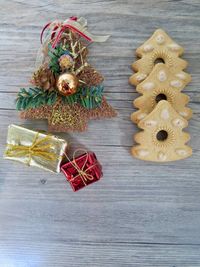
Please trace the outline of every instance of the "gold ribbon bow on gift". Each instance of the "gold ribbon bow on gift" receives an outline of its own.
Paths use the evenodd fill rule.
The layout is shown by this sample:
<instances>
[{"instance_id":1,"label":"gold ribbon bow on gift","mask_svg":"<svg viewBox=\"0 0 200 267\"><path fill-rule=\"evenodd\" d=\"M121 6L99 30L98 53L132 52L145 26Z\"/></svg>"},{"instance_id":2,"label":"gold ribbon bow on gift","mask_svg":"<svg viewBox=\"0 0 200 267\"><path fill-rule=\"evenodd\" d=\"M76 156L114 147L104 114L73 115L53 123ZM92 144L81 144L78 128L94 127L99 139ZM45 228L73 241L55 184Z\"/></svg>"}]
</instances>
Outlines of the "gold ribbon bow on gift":
<instances>
[{"instance_id":1,"label":"gold ribbon bow on gift","mask_svg":"<svg viewBox=\"0 0 200 267\"><path fill-rule=\"evenodd\" d=\"M69 161L76 170L78 174L76 174L78 175L74 177L70 180L74 180L77 176L80 176L85 186L86 184L87 186L87 181L91 181L95 179L94 178L92 174L86 173L92 168L98 164L96 163L94 164L89 167L85 170L84 169L86 164L88 160L88 158L89 156L87 151L83 149L78 149L74 151L73 156L73 160L71 161L65 152L64 154ZM76 155L78 151L83 151L86 155L85 161L81 169L76 162Z\"/></svg>"},{"instance_id":2,"label":"gold ribbon bow on gift","mask_svg":"<svg viewBox=\"0 0 200 267\"><path fill-rule=\"evenodd\" d=\"M18 145L8 144L7 146L8 150L6 152L6 156L13 157L19 156L22 157L28 157L27 164L29 167L31 162L32 157L38 157L42 158L46 160L53 161L57 160L59 158L57 154L49 151L52 147L51 144L46 144L49 140L50 142L52 137L48 135L43 138L39 139L39 134L38 132L35 136L33 141L31 145L26 145L28 146L22 145Z\"/></svg>"}]
</instances>

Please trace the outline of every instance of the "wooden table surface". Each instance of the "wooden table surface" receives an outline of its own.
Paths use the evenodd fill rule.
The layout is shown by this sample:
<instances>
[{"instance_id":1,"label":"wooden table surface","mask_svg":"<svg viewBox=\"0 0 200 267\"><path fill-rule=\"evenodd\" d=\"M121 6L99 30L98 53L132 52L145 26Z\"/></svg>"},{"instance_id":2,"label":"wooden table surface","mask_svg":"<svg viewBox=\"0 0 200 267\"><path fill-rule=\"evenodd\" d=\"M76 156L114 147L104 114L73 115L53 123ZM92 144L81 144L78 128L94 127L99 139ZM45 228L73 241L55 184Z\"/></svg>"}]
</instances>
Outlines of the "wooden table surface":
<instances>
[{"instance_id":1,"label":"wooden table surface","mask_svg":"<svg viewBox=\"0 0 200 267\"><path fill-rule=\"evenodd\" d=\"M66 267L70 266L99 267L109 266L158 267L186 267L200 266L200 145L199 137L200 113L200 62L200 0L148 0L119 0L115 1L61 0L0 0L0 150L2 155L5 147L8 124L12 123L23 124L38 129L46 129L47 125L46 121L23 121L19 119L14 102L19 87L26 86L33 71L37 50L40 46L39 37L42 26L47 22L56 18L65 19L72 15L87 17L91 31L98 34L111 34L111 38L104 44L93 44L90 48L90 61L105 77L105 92L109 102L118 110L118 117L112 120L90 122L88 132L80 134L61 134L75 147L85 146L96 153L103 166L104 176L101 181L74 194L62 174L56 175L34 168L30 168L12 161L0 160L0 267ZM147 39L158 28L162 28L168 32L172 38L185 48L184 58L190 63L187 70L192 76L192 82L183 90L192 98L189 105L193 110L194 114L188 129L191 135L190 144L193 148L193 156L185 160L163 164L140 161L130 156L130 149L133 143L132 135L138 130L130 120L130 115L133 111L132 100L138 97L134 88L128 84L128 79L132 72L130 65L135 59L134 50Z\"/></svg>"}]
</instances>

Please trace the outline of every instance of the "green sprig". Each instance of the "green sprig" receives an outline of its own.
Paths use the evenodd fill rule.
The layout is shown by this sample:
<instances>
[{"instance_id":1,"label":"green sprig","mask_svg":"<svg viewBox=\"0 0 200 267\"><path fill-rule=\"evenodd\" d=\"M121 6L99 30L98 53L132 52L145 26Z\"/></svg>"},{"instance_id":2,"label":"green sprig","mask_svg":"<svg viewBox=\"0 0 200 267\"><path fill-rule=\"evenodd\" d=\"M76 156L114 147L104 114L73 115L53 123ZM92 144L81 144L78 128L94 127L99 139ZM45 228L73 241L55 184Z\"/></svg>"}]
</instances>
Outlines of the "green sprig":
<instances>
[{"instance_id":1,"label":"green sprig","mask_svg":"<svg viewBox=\"0 0 200 267\"><path fill-rule=\"evenodd\" d=\"M47 105L51 106L52 105L56 102L57 97L57 93L56 91L48 92L50 91L45 91L39 88L35 87L36 88L30 88L26 90L25 88L21 88L16 100L16 109L19 110L26 110L32 108L37 108L43 105Z\"/></svg>"},{"instance_id":2,"label":"green sprig","mask_svg":"<svg viewBox=\"0 0 200 267\"><path fill-rule=\"evenodd\" d=\"M59 95L58 92L54 91L51 92L42 90L42 89L35 87L37 88L30 88L26 90L25 88L20 89L20 91L18 94L16 101L16 109L19 110L26 110L32 108L37 108L43 105L47 105L52 106L56 101ZM67 96L62 96L62 100L64 104L72 105L76 103L78 103L82 106L88 109L92 109L96 108L101 105L103 95L103 91L104 87L102 85L98 85L98 86L79 88L77 92L74 94Z\"/></svg>"},{"instance_id":3,"label":"green sprig","mask_svg":"<svg viewBox=\"0 0 200 267\"><path fill-rule=\"evenodd\" d=\"M102 101L103 91L104 87L102 85L98 85L98 86L87 87L82 89L80 94L79 97L80 104L84 107L88 109L92 109L97 107L100 106L100 105Z\"/></svg>"}]
</instances>

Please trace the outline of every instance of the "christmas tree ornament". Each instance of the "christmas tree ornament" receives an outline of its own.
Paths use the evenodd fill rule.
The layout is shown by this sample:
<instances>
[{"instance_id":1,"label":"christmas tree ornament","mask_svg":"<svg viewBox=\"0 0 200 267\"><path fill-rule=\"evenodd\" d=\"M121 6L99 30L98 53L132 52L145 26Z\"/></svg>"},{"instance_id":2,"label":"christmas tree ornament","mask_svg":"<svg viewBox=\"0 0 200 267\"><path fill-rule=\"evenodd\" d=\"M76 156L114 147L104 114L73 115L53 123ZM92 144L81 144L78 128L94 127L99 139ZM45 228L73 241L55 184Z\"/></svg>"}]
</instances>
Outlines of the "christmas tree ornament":
<instances>
[{"instance_id":1,"label":"christmas tree ornament","mask_svg":"<svg viewBox=\"0 0 200 267\"><path fill-rule=\"evenodd\" d=\"M42 31L41 36L42 46L38 54L37 63L39 67L34 73L31 81L34 86L28 89L21 88L16 99L16 106L17 110L21 111L20 116L25 119L48 119L49 130L57 132L78 131L86 131L89 119L110 118L116 116L116 112L107 102L103 94L104 87L102 83L104 79L102 75L95 70L87 61L88 47L92 42L105 42L109 36L97 36L90 33L87 28L87 19L72 17L63 22L55 21L46 25Z\"/></svg>"},{"instance_id":2,"label":"christmas tree ornament","mask_svg":"<svg viewBox=\"0 0 200 267\"><path fill-rule=\"evenodd\" d=\"M183 128L187 127L188 123L184 118L177 113L169 103L169 102L165 100L161 100L157 105L154 110L143 119L139 121L138 127L144 130L135 135L135 140L139 145L134 146L132 149L132 153L135 157L143 160L159 162L165 162L178 160L186 158L192 155L192 149L188 146L184 144L189 141L190 135L182 131Z\"/></svg>"},{"instance_id":3,"label":"christmas tree ornament","mask_svg":"<svg viewBox=\"0 0 200 267\"><path fill-rule=\"evenodd\" d=\"M84 151L84 153L78 156L75 155L81 150L79 149L74 152L73 159L66 163L61 166L61 169L72 188L74 192L75 191L79 190L84 187L99 180L102 176L103 175L102 171L102 167L98 160L97 161L96 155L92 152L90 152ZM66 157L68 158L67 154Z\"/></svg>"},{"instance_id":4,"label":"christmas tree ornament","mask_svg":"<svg viewBox=\"0 0 200 267\"><path fill-rule=\"evenodd\" d=\"M53 135L50 135L44 132L39 132L35 131L13 124L8 127L7 145L3 158L21 162L29 166L35 166L52 172L56 172L56 173L60 172L60 165L64 157L64 154L68 146L66 141Z\"/></svg>"}]
</instances>

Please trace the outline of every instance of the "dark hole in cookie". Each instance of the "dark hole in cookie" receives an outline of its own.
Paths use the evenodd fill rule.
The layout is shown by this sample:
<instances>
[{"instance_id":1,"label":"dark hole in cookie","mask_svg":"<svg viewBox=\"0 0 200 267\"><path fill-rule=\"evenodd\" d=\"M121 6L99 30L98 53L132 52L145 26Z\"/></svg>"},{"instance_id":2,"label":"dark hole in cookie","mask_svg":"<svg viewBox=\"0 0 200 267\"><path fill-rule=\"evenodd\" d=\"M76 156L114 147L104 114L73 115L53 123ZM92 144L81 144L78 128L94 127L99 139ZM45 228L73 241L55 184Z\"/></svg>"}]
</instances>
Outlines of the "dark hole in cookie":
<instances>
[{"instance_id":1,"label":"dark hole in cookie","mask_svg":"<svg viewBox=\"0 0 200 267\"><path fill-rule=\"evenodd\" d=\"M157 103L162 100L167 100L167 96L165 94L161 93L157 95L155 99L156 103Z\"/></svg>"},{"instance_id":2,"label":"dark hole in cookie","mask_svg":"<svg viewBox=\"0 0 200 267\"><path fill-rule=\"evenodd\" d=\"M154 65L155 65L159 63L165 63L164 59L160 58L158 58L154 61Z\"/></svg>"},{"instance_id":3,"label":"dark hole in cookie","mask_svg":"<svg viewBox=\"0 0 200 267\"><path fill-rule=\"evenodd\" d=\"M157 133L156 137L158 141L164 141L168 138L168 134L167 131L163 130L161 130Z\"/></svg>"}]
</instances>

